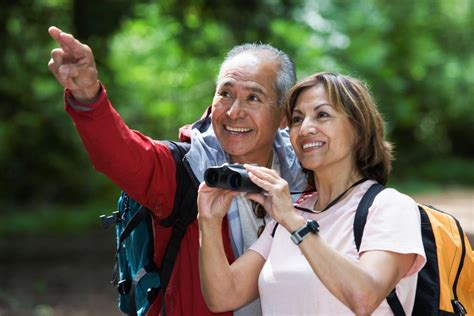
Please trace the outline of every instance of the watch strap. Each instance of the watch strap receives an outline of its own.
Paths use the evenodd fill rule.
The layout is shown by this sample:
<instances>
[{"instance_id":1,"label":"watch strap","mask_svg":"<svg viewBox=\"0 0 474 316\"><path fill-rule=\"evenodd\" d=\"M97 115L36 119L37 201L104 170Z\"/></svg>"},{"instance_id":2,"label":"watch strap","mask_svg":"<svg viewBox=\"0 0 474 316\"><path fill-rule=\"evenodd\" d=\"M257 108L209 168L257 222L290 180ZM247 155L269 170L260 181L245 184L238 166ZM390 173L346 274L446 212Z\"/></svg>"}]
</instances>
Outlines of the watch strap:
<instances>
[{"instance_id":1,"label":"watch strap","mask_svg":"<svg viewBox=\"0 0 474 316\"><path fill-rule=\"evenodd\" d=\"M308 220L304 225L292 233L290 237L293 242L297 245L299 245L308 235L313 234L317 234L319 231L319 224L314 220Z\"/></svg>"}]
</instances>

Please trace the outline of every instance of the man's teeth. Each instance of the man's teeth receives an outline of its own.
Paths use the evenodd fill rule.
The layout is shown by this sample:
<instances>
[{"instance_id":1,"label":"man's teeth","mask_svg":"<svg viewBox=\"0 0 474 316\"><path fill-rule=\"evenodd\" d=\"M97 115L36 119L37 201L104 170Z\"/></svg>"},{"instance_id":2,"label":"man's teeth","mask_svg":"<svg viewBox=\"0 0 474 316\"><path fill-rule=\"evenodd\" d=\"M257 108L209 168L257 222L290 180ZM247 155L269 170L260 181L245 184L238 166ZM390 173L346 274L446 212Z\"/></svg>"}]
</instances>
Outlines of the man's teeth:
<instances>
[{"instance_id":1,"label":"man's teeth","mask_svg":"<svg viewBox=\"0 0 474 316\"><path fill-rule=\"evenodd\" d=\"M228 126L226 126L226 130L232 132L234 132L243 133L251 131L251 129L249 128L236 128Z\"/></svg>"},{"instance_id":2,"label":"man's teeth","mask_svg":"<svg viewBox=\"0 0 474 316\"><path fill-rule=\"evenodd\" d=\"M322 146L323 144L323 142L314 142L312 143L307 143L303 144L303 149L306 149L312 147L318 147L318 148Z\"/></svg>"}]
</instances>

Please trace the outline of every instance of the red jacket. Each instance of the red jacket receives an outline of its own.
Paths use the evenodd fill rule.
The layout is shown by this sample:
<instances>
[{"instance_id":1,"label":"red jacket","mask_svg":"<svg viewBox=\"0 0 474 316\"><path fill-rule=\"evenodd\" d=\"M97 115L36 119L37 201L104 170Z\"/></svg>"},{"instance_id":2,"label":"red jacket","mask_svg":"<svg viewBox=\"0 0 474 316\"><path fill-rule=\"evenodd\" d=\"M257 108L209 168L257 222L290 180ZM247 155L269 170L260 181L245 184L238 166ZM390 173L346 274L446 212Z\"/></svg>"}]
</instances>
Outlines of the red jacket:
<instances>
[{"instance_id":1,"label":"red jacket","mask_svg":"<svg viewBox=\"0 0 474 316\"><path fill-rule=\"evenodd\" d=\"M113 181L132 198L152 211L153 215L155 243L155 263L159 266L172 229L163 227L158 224L160 220L167 217L173 208L174 196L176 189L176 181L175 176L176 166L169 148L163 144L128 128L119 115L112 106L103 88L99 99L94 104L83 106L73 101L70 92L66 91L65 99L67 112L71 116L90 159L95 168ZM182 240L180 248L165 296L166 315L216 315L209 311L203 299L201 291L198 262L199 242L198 224L196 219L188 228ZM233 257L227 220L223 220L222 231L225 250L229 262L233 262ZM151 307L147 315L159 315L161 307L161 294ZM217 315L232 315L231 311Z\"/></svg>"}]
</instances>

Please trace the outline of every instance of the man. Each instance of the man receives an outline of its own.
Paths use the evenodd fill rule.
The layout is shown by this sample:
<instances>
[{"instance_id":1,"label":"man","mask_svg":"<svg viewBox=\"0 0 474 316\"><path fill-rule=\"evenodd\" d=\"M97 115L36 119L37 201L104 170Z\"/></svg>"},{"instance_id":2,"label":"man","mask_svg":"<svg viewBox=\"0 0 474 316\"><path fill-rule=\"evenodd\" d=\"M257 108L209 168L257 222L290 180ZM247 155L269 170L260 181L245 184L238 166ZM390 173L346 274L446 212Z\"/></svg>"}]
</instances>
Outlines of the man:
<instances>
[{"instance_id":1,"label":"man","mask_svg":"<svg viewBox=\"0 0 474 316\"><path fill-rule=\"evenodd\" d=\"M192 129L191 142L184 160L189 181L194 181L196 190L207 167L229 162L236 163L251 163L274 168L289 182L292 190L301 190L307 184L289 143L286 131L279 129L286 127L283 103L287 91L295 82L294 65L286 54L268 45L245 44L231 49L220 68L215 95L213 99L211 116ZM174 196L177 190L176 177L177 164L173 158L173 153L177 145L153 140L127 127L109 101L105 89L99 81L93 55L90 48L56 27L49 27L49 33L61 47L52 50L48 67L65 90L66 110L72 118L84 145L95 168L106 175L135 200L152 211L155 236L155 262L159 265L165 247L170 235L170 230L162 227L158 221L167 217L173 208ZM199 234L196 219L188 227L182 241L164 299L166 313L170 315L212 315L205 304L201 294L198 265ZM229 211L223 232L226 254L230 261L244 252L257 238L257 228L265 221L254 214L251 203L243 197L235 198ZM261 315L260 305L258 300L233 313L237 315ZM161 300L155 300L149 313L154 315L160 312Z\"/></svg>"}]
</instances>

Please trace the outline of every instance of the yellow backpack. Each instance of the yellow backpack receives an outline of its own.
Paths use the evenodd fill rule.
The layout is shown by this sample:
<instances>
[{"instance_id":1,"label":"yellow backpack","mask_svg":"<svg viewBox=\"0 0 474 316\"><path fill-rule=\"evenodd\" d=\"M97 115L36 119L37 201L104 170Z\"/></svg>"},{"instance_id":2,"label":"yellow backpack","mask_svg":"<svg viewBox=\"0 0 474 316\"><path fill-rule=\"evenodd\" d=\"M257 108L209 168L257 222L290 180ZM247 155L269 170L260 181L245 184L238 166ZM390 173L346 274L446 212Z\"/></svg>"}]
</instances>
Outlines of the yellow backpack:
<instances>
[{"instance_id":1,"label":"yellow backpack","mask_svg":"<svg viewBox=\"0 0 474 316\"><path fill-rule=\"evenodd\" d=\"M427 261L423 268L419 273L413 315L463 315L467 314L474 315L474 253L467 237L457 219L449 214L430 206L418 204L421 220L422 238ZM354 233L357 249L359 249L369 209L376 195L385 188L380 184L374 184L366 193L359 204L354 221ZM386 299L395 315L406 315L394 290Z\"/></svg>"},{"instance_id":2,"label":"yellow backpack","mask_svg":"<svg viewBox=\"0 0 474 316\"><path fill-rule=\"evenodd\" d=\"M437 293L438 289L435 289L435 293L439 298L439 310L458 314L460 310L464 309L464 314L468 313L474 315L474 254L472 248L466 235L463 231L458 220L451 215L436 209L430 206L419 205L420 211L422 215L422 225L427 226L422 228L423 240L425 247L425 252L433 257L437 262L437 266L433 261L431 269L437 269L431 272L432 275L439 275L439 294ZM415 308L419 294L423 297L424 293L418 293L419 289L417 287L417 297L415 301ZM427 295L431 285L425 284ZM426 274L424 277L430 280L430 274ZM418 285L422 282L426 280L420 279ZM432 244L427 244L429 240ZM432 236L427 235L431 232ZM420 275L419 278L424 276Z\"/></svg>"}]
</instances>

